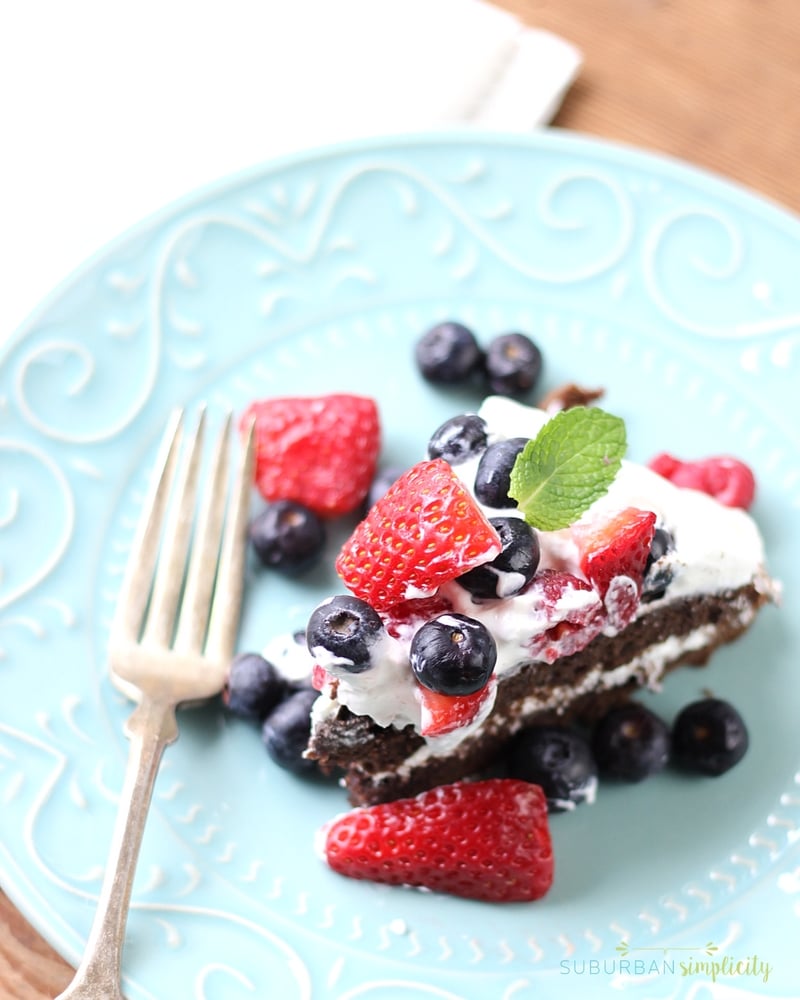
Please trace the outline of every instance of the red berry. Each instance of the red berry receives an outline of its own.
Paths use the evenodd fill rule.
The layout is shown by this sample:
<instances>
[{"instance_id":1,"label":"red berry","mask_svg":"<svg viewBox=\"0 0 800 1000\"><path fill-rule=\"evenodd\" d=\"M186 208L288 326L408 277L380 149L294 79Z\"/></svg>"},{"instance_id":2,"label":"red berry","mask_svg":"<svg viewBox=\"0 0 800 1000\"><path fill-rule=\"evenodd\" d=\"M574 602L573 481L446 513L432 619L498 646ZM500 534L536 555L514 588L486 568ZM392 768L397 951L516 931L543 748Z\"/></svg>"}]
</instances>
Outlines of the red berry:
<instances>
[{"instance_id":1,"label":"red berry","mask_svg":"<svg viewBox=\"0 0 800 1000\"><path fill-rule=\"evenodd\" d=\"M421 685L417 689L421 707L421 736L440 736L467 725L473 721L496 688L495 678L490 678L489 682L477 692L465 695L448 695L435 692Z\"/></svg>"},{"instance_id":2,"label":"red berry","mask_svg":"<svg viewBox=\"0 0 800 1000\"><path fill-rule=\"evenodd\" d=\"M676 486L695 489L706 493L724 505L747 510L753 503L755 492L755 478L750 468L738 459L728 456L717 456L695 461L684 462L666 453L661 453L653 458L648 464L651 469L668 479Z\"/></svg>"},{"instance_id":3,"label":"red berry","mask_svg":"<svg viewBox=\"0 0 800 1000\"><path fill-rule=\"evenodd\" d=\"M581 570L596 588L604 601L614 578L622 576L633 579L638 596L641 592L644 572L655 530L656 515L652 512L629 507L607 519L572 525L572 535L579 549Z\"/></svg>"},{"instance_id":4,"label":"red berry","mask_svg":"<svg viewBox=\"0 0 800 1000\"><path fill-rule=\"evenodd\" d=\"M375 472L380 445L380 425L376 402L371 398L346 394L333 394L315 397L280 397L251 402L243 414L240 423L243 428L255 420L256 458L255 481L259 491L266 500L293 500L324 516L341 515L357 508L367 494Z\"/></svg>"},{"instance_id":5,"label":"red berry","mask_svg":"<svg viewBox=\"0 0 800 1000\"><path fill-rule=\"evenodd\" d=\"M431 597L409 600L398 603L380 614L388 633L395 638L411 637L420 626L428 621L452 610L452 604L439 593Z\"/></svg>"},{"instance_id":6,"label":"red berry","mask_svg":"<svg viewBox=\"0 0 800 1000\"><path fill-rule=\"evenodd\" d=\"M351 811L323 829L325 858L333 870L350 877L395 885L412 885L456 896L492 902L529 901L543 897L552 884L554 863L545 797L540 786L514 779L493 779L440 786L419 796Z\"/></svg>"},{"instance_id":7,"label":"red berry","mask_svg":"<svg viewBox=\"0 0 800 1000\"><path fill-rule=\"evenodd\" d=\"M419 462L398 479L374 506L345 543L336 561L336 567L347 588L378 610L384 610L404 601L433 595L439 586L472 568L497 556L501 550L499 536L448 463L441 459Z\"/></svg>"},{"instance_id":8,"label":"red berry","mask_svg":"<svg viewBox=\"0 0 800 1000\"><path fill-rule=\"evenodd\" d=\"M526 645L532 659L551 663L563 656L570 656L580 651L602 631L607 619L603 603L591 584L567 572L551 569L538 571L525 593L531 602L532 617L543 620L544 627L538 630Z\"/></svg>"}]
</instances>

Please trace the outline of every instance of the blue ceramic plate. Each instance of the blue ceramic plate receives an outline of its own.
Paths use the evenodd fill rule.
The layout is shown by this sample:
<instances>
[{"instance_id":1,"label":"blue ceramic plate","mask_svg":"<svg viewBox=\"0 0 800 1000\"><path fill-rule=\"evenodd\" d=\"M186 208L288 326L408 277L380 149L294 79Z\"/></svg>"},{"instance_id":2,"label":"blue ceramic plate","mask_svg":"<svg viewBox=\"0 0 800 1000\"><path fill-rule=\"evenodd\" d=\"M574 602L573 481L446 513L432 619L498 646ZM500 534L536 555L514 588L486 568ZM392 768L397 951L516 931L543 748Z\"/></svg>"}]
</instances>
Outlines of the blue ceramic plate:
<instances>
[{"instance_id":1,"label":"blue ceramic plate","mask_svg":"<svg viewBox=\"0 0 800 1000\"><path fill-rule=\"evenodd\" d=\"M107 681L104 657L109 620L155 446L172 406L208 400L213 414L268 394L353 390L377 396L385 423L385 464L409 464L421 457L429 434L444 418L478 402L467 393L436 393L413 370L412 342L429 324L450 316L471 325L483 340L509 328L527 331L546 355L546 389L567 380L607 388L604 405L628 421L631 457L643 461L662 449L687 457L730 451L753 465L760 484L754 513L765 532L772 571L785 585L785 610L767 608L750 634L701 672L684 670L656 699L665 717L708 688L738 704L750 725L753 747L741 765L719 780L690 780L668 772L640 786L603 789L596 804L552 820L558 873L552 893L538 904L499 907L349 881L330 873L313 853L314 831L346 804L339 788L300 782L270 765L256 731L212 706L182 714L182 738L166 754L142 851L124 957L128 998L441 998L469 1000L605 995L672 997L730 990L785 997L794 988L800 916L800 688L797 657L800 476L797 376L800 357L799 221L745 192L673 162L557 133L525 138L469 134L360 143L277 162L185 199L108 247L52 295L0 353L0 773L2 886L46 937L73 963L82 951L99 886L127 749L121 728L129 707ZM252 571L242 629L241 648L259 648L277 633L301 626L319 596L338 588L330 572L297 584Z\"/></svg>"}]
</instances>

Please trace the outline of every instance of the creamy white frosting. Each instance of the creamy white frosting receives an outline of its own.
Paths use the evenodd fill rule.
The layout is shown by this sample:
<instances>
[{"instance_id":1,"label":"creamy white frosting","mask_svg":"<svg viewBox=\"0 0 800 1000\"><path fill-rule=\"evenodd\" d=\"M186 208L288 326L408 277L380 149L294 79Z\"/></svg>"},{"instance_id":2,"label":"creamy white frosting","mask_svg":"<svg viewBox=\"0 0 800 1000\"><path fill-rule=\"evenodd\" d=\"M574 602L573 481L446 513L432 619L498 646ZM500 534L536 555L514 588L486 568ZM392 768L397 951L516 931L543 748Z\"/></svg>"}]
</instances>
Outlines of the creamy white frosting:
<instances>
[{"instance_id":1,"label":"creamy white frosting","mask_svg":"<svg viewBox=\"0 0 800 1000\"><path fill-rule=\"evenodd\" d=\"M678 487L646 467L625 461L607 493L592 505L581 520L592 521L631 506L655 512L658 525L670 531L676 546L666 557L672 576L665 596L639 606L638 615L644 615L670 601L704 593L734 589L752 582L767 591L773 586L765 571L762 538L752 518L742 510L724 507L702 492ZM408 655L413 630L409 627L396 638L386 635L374 651L372 668L360 674L348 674L325 662L324 650L315 662L332 667L337 682L318 699L311 717L315 726L345 705L355 714L371 716L379 726L413 726L419 732L421 715L417 684L409 667ZM542 633L553 621L529 591L501 600L479 601L453 581L439 589L456 611L484 622L498 646L497 678L510 674L532 659L527 646L532 636ZM645 675L648 682L660 675L664 665L685 650L698 648L710 638L701 628L680 640L668 639L634 661L608 672L591 673L583 683L586 689L624 683L634 674ZM489 397L478 412L488 426L490 443L510 437L534 437L552 415L504 398ZM580 577L577 551L569 529L553 532L538 532L541 554L540 568L563 569ZM428 740L426 747L415 755L447 752L478 729L493 705L490 698L477 721L446 736ZM589 608L600 599L594 590L568 589L558 607L564 614ZM479 457L454 467L461 480L472 490ZM540 707L548 709L576 696L575 688L562 692L554 691ZM487 516L521 516L516 509L502 510L483 508Z\"/></svg>"}]
</instances>

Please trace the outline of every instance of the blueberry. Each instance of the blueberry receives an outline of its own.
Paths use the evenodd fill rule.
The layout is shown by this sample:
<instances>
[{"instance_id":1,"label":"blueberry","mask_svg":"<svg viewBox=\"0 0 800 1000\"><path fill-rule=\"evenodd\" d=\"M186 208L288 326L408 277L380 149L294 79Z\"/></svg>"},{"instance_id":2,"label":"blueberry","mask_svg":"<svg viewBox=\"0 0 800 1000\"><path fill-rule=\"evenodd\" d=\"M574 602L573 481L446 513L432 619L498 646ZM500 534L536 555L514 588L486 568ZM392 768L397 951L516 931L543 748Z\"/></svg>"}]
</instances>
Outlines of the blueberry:
<instances>
[{"instance_id":1,"label":"blueberry","mask_svg":"<svg viewBox=\"0 0 800 1000\"><path fill-rule=\"evenodd\" d=\"M371 667L371 651L375 643L385 632L381 618L369 604L351 595L337 595L319 605L311 614L306 631L307 645L312 654L321 647L335 658L334 665L350 673L361 673Z\"/></svg>"},{"instance_id":2,"label":"blueberry","mask_svg":"<svg viewBox=\"0 0 800 1000\"><path fill-rule=\"evenodd\" d=\"M542 354L537 345L528 337L521 333L513 332L497 336L491 341L487 350L484 364L489 387L496 394L516 398L521 398L530 392L538 382L542 369Z\"/></svg>"},{"instance_id":3,"label":"blueberry","mask_svg":"<svg viewBox=\"0 0 800 1000\"><path fill-rule=\"evenodd\" d=\"M484 625L476 620L456 613L447 613L426 623L417 630L411 643L410 660L412 671L421 685L435 692L450 695L467 695L481 690L489 680L497 660L497 650L494 640Z\"/></svg>"},{"instance_id":4,"label":"blueberry","mask_svg":"<svg viewBox=\"0 0 800 1000\"><path fill-rule=\"evenodd\" d=\"M718 776L726 772L743 758L749 746L749 738L746 726L738 711L725 700L714 698L705 698L685 706L674 721L672 735L674 760L682 768L707 775Z\"/></svg>"},{"instance_id":5,"label":"blueberry","mask_svg":"<svg viewBox=\"0 0 800 1000\"><path fill-rule=\"evenodd\" d=\"M251 523L249 529L249 538L258 558L264 566L292 574L299 573L311 567L320 557L325 543L326 535L325 527L318 515L303 505L290 500L280 500L269 504Z\"/></svg>"},{"instance_id":6,"label":"blueberry","mask_svg":"<svg viewBox=\"0 0 800 1000\"><path fill-rule=\"evenodd\" d=\"M593 801L597 780L597 768L588 741L577 732L564 726L544 725L522 730L513 740L509 749L508 764L509 776L540 785L547 799L549 811L556 812L572 809L583 801Z\"/></svg>"},{"instance_id":7,"label":"blueberry","mask_svg":"<svg viewBox=\"0 0 800 1000\"><path fill-rule=\"evenodd\" d=\"M631 702L612 709L602 718L593 731L591 746L601 776L632 782L637 782L663 769L668 762L670 751L670 730L666 723L657 715L639 703Z\"/></svg>"},{"instance_id":8,"label":"blueberry","mask_svg":"<svg viewBox=\"0 0 800 1000\"><path fill-rule=\"evenodd\" d=\"M529 524L519 516L490 517L490 522L498 533L502 547L500 554L492 561L475 567L457 578L456 582L477 598L485 599L510 597L523 591L531 581L538 567L540 555L540 548L537 534Z\"/></svg>"},{"instance_id":9,"label":"blueberry","mask_svg":"<svg viewBox=\"0 0 800 1000\"><path fill-rule=\"evenodd\" d=\"M508 496L511 471L519 454L523 450L529 439L522 437L514 437L494 443L488 447L482 456L477 469L474 485L474 493L479 502L489 507L498 509L516 507L518 502Z\"/></svg>"},{"instance_id":10,"label":"blueberry","mask_svg":"<svg viewBox=\"0 0 800 1000\"><path fill-rule=\"evenodd\" d=\"M319 694L311 688L302 688L291 695L274 709L265 719L262 728L262 738L268 753L272 760L281 767L294 773L314 773L317 769L316 762L303 757L310 735L310 715L312 707Z\"/></svg>"},{"instance_id":11,"label":"blueberry","mask_svg":"<svg viewBox=\"0 0 800 1000\"><path fill-rule=\"evenodd\" d=\"M365 513L379 500L387 493L389 489L405 472L405 468L395 467L389 467L378 472L372 482L365 499L364 508Z\"/></svg>"},{"instance_id":12,"label":"blueberry","mask_svg":"<svg viewBox=\"0 0 800 1000\"><path fill-rule=\"evenodd\" d=\"M236 715L260 721L286 696L288 688L286 680L272 663L257 653L241 653L232 660L222 694L223 703Z\"/></svg>"},{"instance_id":13,"label":"blueberry","mask_svg":"<svg viewBox=\"0 0 800 1000\"><path fill-rule=\"evenodd\" d=\"M446 421L436 430L430 439L427 452L429 459L442 458L453 466L461 464L480 454L487 446L487 424L478 414L461 414Z\"/></svg>"},{"instance_id":14,"label":"blueberry","mask_svg":"<svg viewBox=\"0 0 800 1000\"><path fill-rule=\"evenodd\" d=\"M654 601L663 597L673 577L673 571L671 566L664 558L675 548L672 534L662 527L656 527L645 567L642 594L642 602Z\"/></svg>"},{"instance_id":15,"label":"blueberry","mask_svg":"<svg viewBox=\"0 0 800 1000\"><path fill-rule=\"evenodd\" d=\"M482 352L472 331L460 323L448 321L436 325L430 329L418 340L415 350L416 361L422 375L431 382L440 383L455 383L464 382L479 366L482 360Z\"/></svg>"}]
</instances>

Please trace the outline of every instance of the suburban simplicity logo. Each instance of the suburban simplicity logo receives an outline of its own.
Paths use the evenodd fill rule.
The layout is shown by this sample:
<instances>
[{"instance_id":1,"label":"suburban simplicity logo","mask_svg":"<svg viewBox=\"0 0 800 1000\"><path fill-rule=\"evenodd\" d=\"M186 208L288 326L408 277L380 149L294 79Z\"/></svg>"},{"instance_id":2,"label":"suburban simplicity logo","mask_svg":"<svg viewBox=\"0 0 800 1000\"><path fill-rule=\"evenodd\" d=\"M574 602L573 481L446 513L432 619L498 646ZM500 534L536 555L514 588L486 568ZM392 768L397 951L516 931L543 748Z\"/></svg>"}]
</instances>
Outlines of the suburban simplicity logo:
<instances>
[{"instance_id":1,"label":"suburban simplicity logo","mask_svg":"<svg viewBox=\"0 0 800 1000\"><path fill-rule=\"evenodd\" d=\"M634 947L624 939L614 950L618 953L614 958L561 960L561 975L652 976L667 974L705 979L715 983L720 979L733 978L756 978L766 984L773 969L770 963L756 954L744 957L721 954L718 946L711 941L700 947Z\"/></svg>"}]
</instances>

